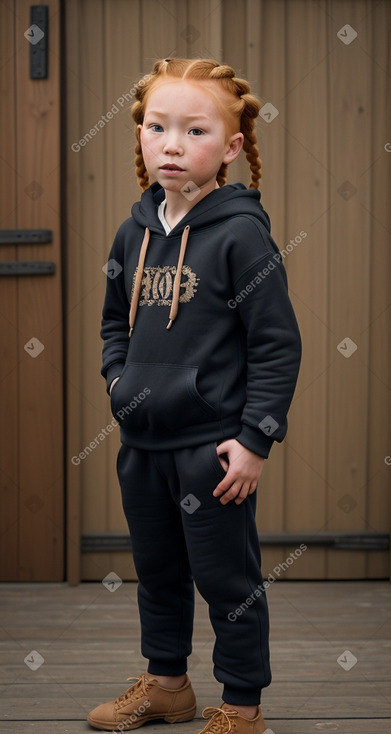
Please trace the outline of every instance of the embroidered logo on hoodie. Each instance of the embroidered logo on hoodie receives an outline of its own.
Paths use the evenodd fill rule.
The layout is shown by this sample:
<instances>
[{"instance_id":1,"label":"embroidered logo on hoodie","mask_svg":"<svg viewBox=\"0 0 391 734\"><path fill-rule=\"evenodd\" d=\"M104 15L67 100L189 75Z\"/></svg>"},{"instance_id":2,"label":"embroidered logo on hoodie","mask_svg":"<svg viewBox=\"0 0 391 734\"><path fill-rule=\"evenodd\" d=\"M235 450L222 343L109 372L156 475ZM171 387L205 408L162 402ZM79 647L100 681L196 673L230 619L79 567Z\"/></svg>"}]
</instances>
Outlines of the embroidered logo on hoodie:
<instances>
[{"instance_id":1,"label":"embroidered logo on hoodie","mask_svg":"<svg viewBox=\"0 0 391 734\"><path fill-rule=\"evenodd\" d=\"M176 266L159 266L155 267L144 267L143 276L140 295L139 306L148 305L148 306L157 305L170 306L172 302L173 285L176 272ZM196 275L189 266L185 265L182 268L182 282L181 280L179 303L187 303L194 297L200 279ZM133 289L137 270L136 270L133 280Z\"/></svg>"}]
</instances>

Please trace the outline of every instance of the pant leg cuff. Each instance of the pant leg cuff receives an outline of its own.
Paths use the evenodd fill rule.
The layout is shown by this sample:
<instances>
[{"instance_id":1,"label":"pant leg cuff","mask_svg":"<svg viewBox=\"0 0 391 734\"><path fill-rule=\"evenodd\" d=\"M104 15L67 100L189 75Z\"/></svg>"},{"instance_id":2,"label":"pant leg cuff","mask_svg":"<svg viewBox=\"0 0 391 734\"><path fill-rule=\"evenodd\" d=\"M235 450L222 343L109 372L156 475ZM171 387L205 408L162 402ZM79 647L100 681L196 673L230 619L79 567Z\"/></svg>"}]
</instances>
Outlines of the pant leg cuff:
<instances>
[{"instance_id":1,"label":"pant leg cuff","mask_svg":"<svg viewBox=\"0 0 391 734\"><path fill-rule=\"evenodd\" d=\"M233 705L236 704L245 706L256 705L260 704L261 696L261 690L258 688L254 688L238 689L228 685L225 685L223 691L222 698L225 703Z\"/></svg>"},{"instance_id":2,"label":"pant leg cuff","mask_svg":"<svg viewBox=\"0 0 391 734\"><path fill-rule=\"evenodd\" d=\"M147 672L154 675L169 676L178 676L183 674L187 672L187 659L186 657L176 661L166 661L156 660L150 659L148 665Z\"/></svg>"}]
</instances>

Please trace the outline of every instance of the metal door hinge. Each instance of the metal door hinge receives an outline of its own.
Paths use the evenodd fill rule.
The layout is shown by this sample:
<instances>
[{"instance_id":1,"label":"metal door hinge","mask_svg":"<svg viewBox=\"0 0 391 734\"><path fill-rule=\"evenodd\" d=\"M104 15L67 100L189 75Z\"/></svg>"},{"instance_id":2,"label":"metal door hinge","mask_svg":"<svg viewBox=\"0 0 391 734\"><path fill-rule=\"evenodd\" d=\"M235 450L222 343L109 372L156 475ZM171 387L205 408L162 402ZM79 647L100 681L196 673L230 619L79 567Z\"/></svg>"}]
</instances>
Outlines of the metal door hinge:
<instances>
[{"instance_id":1,"label":"metal door hinge","mask_svg":"<svg viewBox=\"0 0 391 734\"><path fill-rule=\"evenodd\" d=\"M0 276L28 276L51 275L55 274L55 263L47 261L22 261L18 262L0 262Z\"/></svg>"},{"instance_id":2,"label":"metal door hinge","mask_svg":"<svg viewBox=\"0 0 391 734\"><path fill-rule=\"evenodd\" d=\"M43 79L48 78L48 19L48 5L34 5L30 7L30 26L24 35L30 43L30 79Z\"/></svg>"},{"instance_id":3,"label":"metal door hinge","mask_svg":"<svg viewBox=\"0 0 391 734\"><path fill-rule=\"evenodd\" d=\"M52 230L46 229L33 229L0 229L0 244L43 244L52 242Z\"/></svg>"}]
</instances>

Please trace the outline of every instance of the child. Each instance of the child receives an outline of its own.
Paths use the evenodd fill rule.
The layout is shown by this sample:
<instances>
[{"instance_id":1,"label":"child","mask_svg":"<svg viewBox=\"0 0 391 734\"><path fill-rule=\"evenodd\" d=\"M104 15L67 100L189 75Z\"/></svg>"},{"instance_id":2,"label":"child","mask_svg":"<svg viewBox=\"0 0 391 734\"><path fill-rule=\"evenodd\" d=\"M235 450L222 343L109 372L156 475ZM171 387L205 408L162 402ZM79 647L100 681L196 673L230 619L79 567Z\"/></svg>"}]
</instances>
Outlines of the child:
<instances>
[{"instance_id":1,"label":"child","mask_svg":"<svg viewBox=\"0 0 391 734\"><path fill-rule=\"evenodd\" d=\"M97 729L127 731L158 718L172 723L192 720L196 711L195 696L186 672L192 637L194 581L207 604L216 639L213 654L215 678L224 685L222 705L205 709L202 715L209 720L201 734L224 734L235 728L236 734L261 734L267 729L259 706L262 689L270 684L267 604L260 567L260 550L255 518L257 483L274 439L281 442L287 431L286 417L295 388L301 356L300 334L288 295L285 271L257 190L262 168L253 125L261 107L245 80L236 78L233 68L211 59L174 59L156 61L151 75L137 84L132 114L137 125L136 172L143 195L117 233L110 255L114 265L107 283L101 334L104 341L102 374L107 381L113 413L120 425L121 443L117 468L138 578L138 599L142 633L141 648L149 667L122 696L91 711L87 721ZM226 185L227 167L244 148L252 172L249 190L242 184Z\"/></svg>"}]
</instances>

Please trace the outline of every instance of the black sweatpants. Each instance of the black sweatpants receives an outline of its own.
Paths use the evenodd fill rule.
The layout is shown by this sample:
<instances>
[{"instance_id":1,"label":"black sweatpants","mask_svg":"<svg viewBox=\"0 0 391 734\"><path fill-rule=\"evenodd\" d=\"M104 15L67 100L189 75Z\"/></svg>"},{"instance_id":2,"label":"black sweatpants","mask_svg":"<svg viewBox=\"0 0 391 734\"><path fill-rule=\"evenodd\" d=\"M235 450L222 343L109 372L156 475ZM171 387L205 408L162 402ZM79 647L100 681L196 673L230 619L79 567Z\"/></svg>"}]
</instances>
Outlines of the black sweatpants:
<instances>
[{"instance_id":1,"label":"black sweatpants","mask_svg":"<svg viewBox=\"0 0 391 734\"><path fill-rule=\"evenodd\" d=\"M211 493L225 474L217 455L215 442L172 451L146 451L122 445L118 455L117 468L121 489L123 506L131 537L135 566L138 577L138 601L141 625L141 652L149 660L148 672L157 675L181 675L187 671L187 659L192 649L194 602L194 582L209 606L209 614L216 638L213 652L214 674L216 679L224 685L223 700L230 704L253 705L260 702L261 692L271 681L268 640L269 634L268 607L260 568L261 558L255 519L256 491L237 506L233 500L224 506Z\"/></svg>"}]
</instances>

